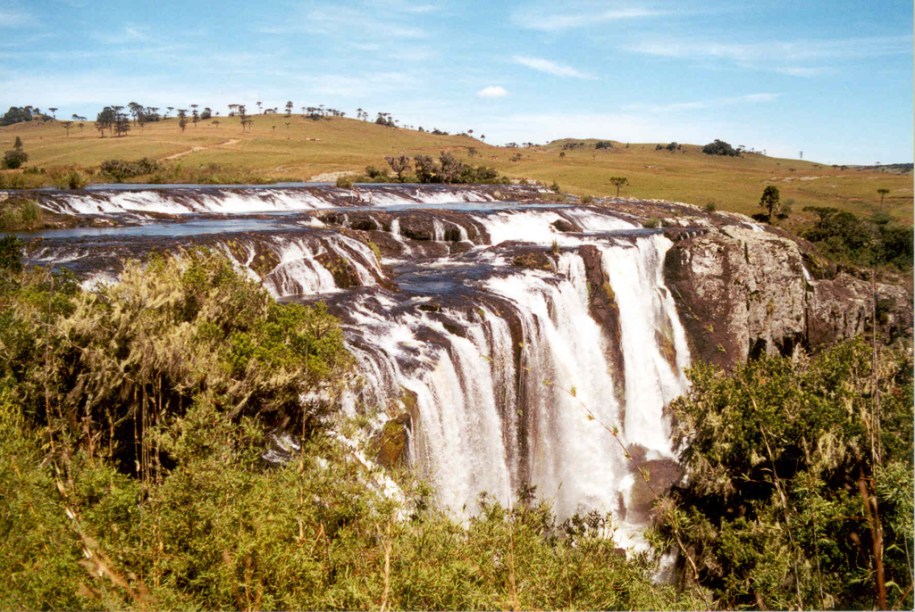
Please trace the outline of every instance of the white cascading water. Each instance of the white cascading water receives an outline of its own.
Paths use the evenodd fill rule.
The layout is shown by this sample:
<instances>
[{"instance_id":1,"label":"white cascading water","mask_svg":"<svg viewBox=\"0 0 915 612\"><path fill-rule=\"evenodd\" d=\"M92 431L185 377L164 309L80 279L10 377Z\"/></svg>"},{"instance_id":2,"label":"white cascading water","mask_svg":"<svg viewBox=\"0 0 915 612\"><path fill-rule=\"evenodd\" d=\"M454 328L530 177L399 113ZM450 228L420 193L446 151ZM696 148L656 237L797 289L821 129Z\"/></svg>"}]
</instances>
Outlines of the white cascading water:
<instances>
[{"instance_id":1,"label":"white cascading water","mask_svg":"<svg viewBox=\"0 0 915 612\"><path fill-rule=\"evenodd\" d=\"M578 511L616 508L619 479L625 472L615 442L604 426L618 423L619 414L610 367L606 360L601 331L589 314L587 299L582 300L582 290L567 279L556 284L539 274L531 272L491 281L486 286L516 304L522 317L525 339L522 354L527 402L522 408L528 419L530 446L530 483L537 486L540 497L552 501L558 516L565 518ZM569 267L584 266L579 260Z\"/></svg>"},{"instance_id":2,"label":"white cascading water","mask_svg":"<svg viewBox=\"0 0 915 612\"><path fill-rule=\"evenodd\" d=\"M474 316L450 309L438 314L461 326L461 336L447 330L436 317L414 309L391 318L389 309L355 307L349 328L371 349L359 358L370 363L369 371L380 373L415 396L412 457L415 466L434 485L440 503L458 517L476 512L479 494L484 492L509 505L521 484L536 485L538 496L551 502L559 518L590 511L617 511L628 505L635 469L622 448L645 447L647 459L670 458L669 424L663 413L664 406L687 388L683 370L688 364L688 350L672 299L663 284L660 265L670 242L661 236L645 236L634 241L602 246L603 263L619 303L625 371L615 372L608 361L605 335L590 314L584 261L573 251L559 256L559 278L553 273L526 270L487 279L479 289L510 302L522 328L520 375L517 371L508 321L481 305ZM638 544L641 523L621 519L616 537L622 545ZM436 342L420 342L421 332L435 334ZM617 382L622 382L626 397L616 398ZM659 338L671 339L668 349L659 348ZM629 276L620 270L632 268Z\"/></svg>"},{"instance_id":3,"label":"white cascading water","mask_svg":"<svg viewBox=\"0 0 915 612\"><path fill-rule=\"evenodd\" d=\"M374 286L382 273L379 263L370 248L363 243L341 234L335 234L319 242L310 242L303 239L278 237L263 243L247 242L243 244L246 256L244 260L238 259L231 248L225 244L221 245L224 253L253 279L262 282L274 297L284 297L332 293L339 291L332 272L317 259L322 255L330 254L347 262L356 274L360 286ZM258 255L258 245L267 248L279 259L279 263L262 277L254 270L255 259Z\"/></svg>"},{"instance_id":4,"label":"white cascading water","mask_svg":"<svg viewBox=\"0 0 915 612\"><path fill-rule=\"evenodd\" d=\"M670 439L670 424L663 414L663 408L686 390L687 382L684 372L690 361L685 332L679 320L672 297L663 282L662 271L663 257L670 245L670 241L659 234L636 241L632 246L602 248L602 265L609 279L620 313L623 352L625 363L626 413L624 430L629 441L657 454L648 458L673 457Z\"/></svg>"}]
</instances>

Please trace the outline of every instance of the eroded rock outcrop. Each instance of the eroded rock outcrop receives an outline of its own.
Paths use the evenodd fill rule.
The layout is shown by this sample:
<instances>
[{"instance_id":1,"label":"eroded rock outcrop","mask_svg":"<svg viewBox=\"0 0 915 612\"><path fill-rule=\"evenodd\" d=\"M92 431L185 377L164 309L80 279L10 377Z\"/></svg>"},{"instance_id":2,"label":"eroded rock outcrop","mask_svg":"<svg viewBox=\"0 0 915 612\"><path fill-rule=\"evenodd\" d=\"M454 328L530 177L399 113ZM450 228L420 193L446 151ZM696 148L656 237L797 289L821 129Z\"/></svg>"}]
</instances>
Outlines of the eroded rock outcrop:
<instances>
[{"instance_id":1,"label":"eroded rock outcrop","mask_svg":"<svg viewBox=\"0 0 915 612\"><path fill-rule=\"evenodd\" d=\"M689 337L693 358L728 367L760 354L789 354L799 345L813 350L865 332L871 327L873 318L872 286L868 281L843 271L830 277L815 278L805 269L803 247L800 242L756 227L729 225L677 241L667 254L664 270L668 285L673 292ZM878 282L876 288L878 309L877 324L888 338L911 333L912 323L911 293L901 286Z\"/></svg>"}]
</instances>

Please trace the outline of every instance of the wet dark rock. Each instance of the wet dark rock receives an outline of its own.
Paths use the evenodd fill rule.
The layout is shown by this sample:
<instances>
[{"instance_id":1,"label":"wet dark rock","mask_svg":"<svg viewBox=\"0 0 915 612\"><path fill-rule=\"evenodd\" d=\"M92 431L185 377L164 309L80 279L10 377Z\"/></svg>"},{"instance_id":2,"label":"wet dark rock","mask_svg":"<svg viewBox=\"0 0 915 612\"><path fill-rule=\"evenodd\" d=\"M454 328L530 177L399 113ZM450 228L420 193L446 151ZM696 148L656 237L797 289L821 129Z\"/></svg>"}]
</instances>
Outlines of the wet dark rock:
<instances>
[{"instance_id":1,"label":"wet dark rock","mask_svg":"<svg viewBox=\"0 0 915 612\"><path fill-rule=\"evenodd\" d=\"M613 289L603 269L601 251L591 244L580 247L579 252L584 263L589 290L589 310L591 315L601 328L606 336L605 350L608 361L616 374L614 380L616 387L615 392L621 406L624 406L625 391L624 378L621 374L624 370L624 357L622 347L622 333L619 309Z\"/></svg>"},{"instance_id":2,"label":"wet dark rock","mask_svg":"<svg viewBox=\"0 0 915 612\"><path fill-rule=\"evenodd\" d=\"M419 241L429 241L433 240L435 236L434 217L429 214L409 214L398 217L400 221L400 232L402 236L409 239Z\"/></svg>"},{"instance_id":3,"label":"wet dark rock","mask_svg":"<svg viewBox=\"0 0 915 612\"><path fill-rule=\"evenodd\" d=\"M551 224L557 231L564 232L569 232L582 231L578 228L569 221L564 219L558 219Z\"/></svg>"},{"instance_id":4,"label":"wet dark rock","mask_svg":"<svg viewBox=\"0 0 915 612\"><path fill-rule=\"evenodd\" d=\"M635 470L633 483L629 493L629 504L624 513L624 519L639 523L647 523L651 517L654 501L665 492L682 477L683 472L677 462L671 459L656 459L635 462Z\"/></svg>"},{"instance_id":5,"label":"wet dark rock","mask_svg":"<svg viewBox=\"0 0 915 612\"><path fill-rule=\"evenodd\" d=\"M419 305L418 309L425 312L432 312L436 313L441 312L442 308L440 303L430 301Z\"/></svg>"}]
</instances>

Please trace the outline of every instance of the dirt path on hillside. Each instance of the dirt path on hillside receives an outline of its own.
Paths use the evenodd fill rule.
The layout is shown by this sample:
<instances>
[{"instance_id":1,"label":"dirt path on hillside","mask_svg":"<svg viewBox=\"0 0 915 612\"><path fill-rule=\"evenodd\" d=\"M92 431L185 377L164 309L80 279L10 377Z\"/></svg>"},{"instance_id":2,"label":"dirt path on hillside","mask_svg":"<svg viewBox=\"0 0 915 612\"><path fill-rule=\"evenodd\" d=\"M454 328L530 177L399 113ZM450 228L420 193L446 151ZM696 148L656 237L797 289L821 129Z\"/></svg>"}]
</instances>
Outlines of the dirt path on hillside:
<instances>
[{"instance_id":1,"label":"dirt path on hillside","mask_svg":"<svg viewBox=\"0 0 915 612\"><path fill-rule=\"evenodd\" d=\"M236 144L240 141L236 139L231 139L215 145L207 146L195 146L188 150L162 158L162 161L178 159L187 155L198 152L211 149L228 147Z\"/></svg>"}]
</instances>

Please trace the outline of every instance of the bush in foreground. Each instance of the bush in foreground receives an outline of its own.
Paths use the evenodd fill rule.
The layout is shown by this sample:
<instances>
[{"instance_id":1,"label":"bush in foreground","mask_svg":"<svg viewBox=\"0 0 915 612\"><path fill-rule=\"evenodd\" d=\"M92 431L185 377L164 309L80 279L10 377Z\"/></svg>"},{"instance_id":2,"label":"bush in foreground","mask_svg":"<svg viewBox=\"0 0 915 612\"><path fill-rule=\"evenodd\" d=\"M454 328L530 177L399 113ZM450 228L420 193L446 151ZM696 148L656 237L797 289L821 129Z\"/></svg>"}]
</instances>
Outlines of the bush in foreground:
<instances>
[{"instance_id":1,"label":"bush in foreground","mask_svg":"<svg viewBox=\"0 0 915 612\"><path fill-rule=\"evenodd\" d=\"M674 443L686 443L680 460L690 477L687 486L675 490L659 506L658 542L681 551L684 580L712 589L720 608L799 609L908 609L912 608L913 466L912 462L913 414L912 364L909 351L882 350L875 360L872 347L856 340L836 347L812 359L766 358L746 364L730 377L705 366L693 369L691 393L672 404L678 425Z\"/></svg>"}]
</instances>

